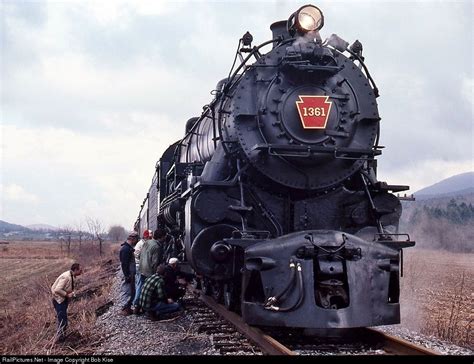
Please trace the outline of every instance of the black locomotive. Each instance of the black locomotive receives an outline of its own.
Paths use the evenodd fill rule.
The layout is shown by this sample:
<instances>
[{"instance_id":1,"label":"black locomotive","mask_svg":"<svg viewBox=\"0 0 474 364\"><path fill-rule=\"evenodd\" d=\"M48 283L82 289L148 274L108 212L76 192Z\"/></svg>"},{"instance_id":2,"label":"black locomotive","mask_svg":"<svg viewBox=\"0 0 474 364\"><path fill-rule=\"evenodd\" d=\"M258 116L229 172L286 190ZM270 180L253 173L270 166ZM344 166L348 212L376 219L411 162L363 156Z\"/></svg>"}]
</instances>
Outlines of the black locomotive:
<instances>
[{"instance_id":1,"label":"black locomotive","mask_svg":"<svg viewBox=\"0 0 474 364\"><path fill-rule=\"evenodd\" d=\"M135 226L138 231L164 225L184 244L179 258L201 276L204 291L234 310L239 311L248 324L310 328L347 328L399 323L399 280L403 248L415 245L408 235L397 233L402 203L391 193L406 190L407 186L389 185L376 179L376 156L381 154L379 143L380 121L376 100L378 91L364 63L361 43L356 41L351 45L334 34L323 42L319 33L324 21L323 13L315 6L307 5L294 12L288 20L272 24L273 39L258 46L252 46L252 36L248 32L240 39L237 54L229 76L218 83L211 103L205 107L201 116L187 120L185 137L169 147L158 162L153 180ZM262 47L273 45L267 53L262 53Z\"/></svg>"}]
</instances>

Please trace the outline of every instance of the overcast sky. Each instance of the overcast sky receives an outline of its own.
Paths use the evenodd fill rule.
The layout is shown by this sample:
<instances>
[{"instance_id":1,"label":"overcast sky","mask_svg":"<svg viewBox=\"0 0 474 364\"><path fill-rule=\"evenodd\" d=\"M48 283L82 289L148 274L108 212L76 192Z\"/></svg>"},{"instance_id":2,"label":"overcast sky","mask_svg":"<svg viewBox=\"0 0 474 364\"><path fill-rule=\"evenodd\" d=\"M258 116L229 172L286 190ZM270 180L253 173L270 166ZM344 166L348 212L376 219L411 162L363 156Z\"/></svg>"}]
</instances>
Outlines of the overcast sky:
<instances>
[{"instance_id":1,"label":"overcast sky","mask_svg":"<svg viewBox=\"0 0 474 364\"><path fill-rule=\"evenodd\" d=\"M154 1L36 1L0 0L1 136L0 219L19 224L45 223L57 226L74 225L88 216L98 218L106 225L119 224L131 230L152 178L156 161L167 146L183 136L185 120L200 114L203 106L211 101L210 91L228 73L239 38L247 31L253 33L255 45L271 38L269 27L272 22L287 19L290 14L309 1L228 1L176 2ZM473 6L471 0L438 2L324 1L313 2L325 13L325 27L320 31L323 39L334 33L351 43L357 39L362 42L367 65L380 91L381 144L387 146L379 160L379 179L392 184L409 184L413 192L447 177L473 170L473 75L472 62Z\"/></svg>"}]
</instances>

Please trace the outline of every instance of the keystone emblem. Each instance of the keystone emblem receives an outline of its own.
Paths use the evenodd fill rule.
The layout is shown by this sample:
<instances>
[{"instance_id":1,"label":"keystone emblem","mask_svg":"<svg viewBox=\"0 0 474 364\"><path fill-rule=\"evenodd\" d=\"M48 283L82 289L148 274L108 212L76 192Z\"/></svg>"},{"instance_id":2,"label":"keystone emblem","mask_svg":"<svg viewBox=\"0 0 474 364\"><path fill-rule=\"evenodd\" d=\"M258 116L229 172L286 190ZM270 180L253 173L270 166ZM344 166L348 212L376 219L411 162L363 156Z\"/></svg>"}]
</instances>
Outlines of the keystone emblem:
<instances>
[{"instance_id":1,"label":"keystone emblem","mask_svg":"<svg viewBox=\"0 0 474 364\"><path fill-rule=\"evenodd\" d=\"M331 110L332 102L328 100L330 96L299 96L299 101L296 101L296 106L304 129L325 129L329 115Z\"/></svg>"}]
</instances>

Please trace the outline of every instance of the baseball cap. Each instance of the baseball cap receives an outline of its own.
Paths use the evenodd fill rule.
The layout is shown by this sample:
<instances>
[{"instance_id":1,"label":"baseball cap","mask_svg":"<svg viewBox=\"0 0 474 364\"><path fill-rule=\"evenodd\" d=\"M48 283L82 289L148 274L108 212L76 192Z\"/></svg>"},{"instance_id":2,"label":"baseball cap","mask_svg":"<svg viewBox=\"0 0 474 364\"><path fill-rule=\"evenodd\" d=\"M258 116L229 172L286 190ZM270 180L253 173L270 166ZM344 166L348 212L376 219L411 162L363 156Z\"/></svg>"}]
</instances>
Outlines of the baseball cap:
<instances>
[{"instance_id":1,"label":"baseball cap","mask_svg":"<svg viewBox=\"0 0 474 364\"><path fill-rule=\"evenodd\" d=\"M139 236L137 232L133 231L129 233L128 238L139 238Z\"/></svg>"}]
</instances>

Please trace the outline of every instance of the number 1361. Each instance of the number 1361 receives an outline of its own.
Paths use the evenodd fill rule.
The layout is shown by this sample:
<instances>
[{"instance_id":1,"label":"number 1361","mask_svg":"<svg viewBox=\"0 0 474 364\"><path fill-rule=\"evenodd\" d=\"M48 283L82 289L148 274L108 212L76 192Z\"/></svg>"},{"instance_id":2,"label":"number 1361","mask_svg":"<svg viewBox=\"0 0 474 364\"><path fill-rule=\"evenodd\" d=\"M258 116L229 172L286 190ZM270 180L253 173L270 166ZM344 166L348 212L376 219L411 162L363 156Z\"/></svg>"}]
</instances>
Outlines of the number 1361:
<instances>
[{"instance_id":1,"label":"number 1361","mask_svg":"<svg viewBox=\"0 0 474 364\"><path fill-rule=\"evenodd\" d=\"M303 107L303 116L326 116L324 108L316 107Z\"/></svg>"}]
</instances>

